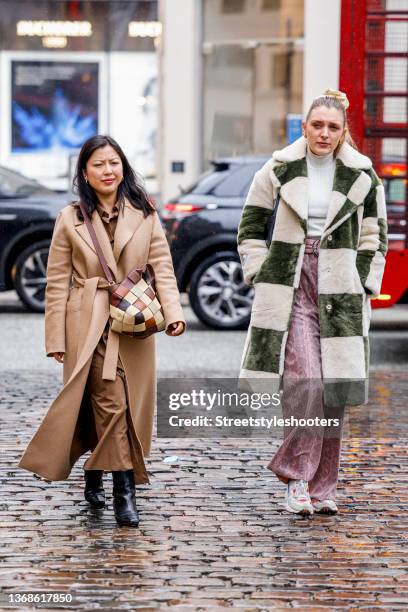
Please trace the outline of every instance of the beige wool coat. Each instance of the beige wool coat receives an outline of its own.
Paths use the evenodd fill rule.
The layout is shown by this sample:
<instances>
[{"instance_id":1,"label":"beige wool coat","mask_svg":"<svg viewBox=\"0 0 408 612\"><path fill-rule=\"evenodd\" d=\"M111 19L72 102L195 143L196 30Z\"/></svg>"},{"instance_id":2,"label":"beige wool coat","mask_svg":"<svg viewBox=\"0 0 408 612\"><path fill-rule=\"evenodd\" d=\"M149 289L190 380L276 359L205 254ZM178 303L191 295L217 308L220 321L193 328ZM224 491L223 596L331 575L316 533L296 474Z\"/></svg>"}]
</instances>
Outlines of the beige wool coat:
<instances>
[{"instance_id":1,"label":"beige wool coat","mask_svg":"<svg viewBox=\"0 0 408 612\"><path fill-rule=\"evenodd\" d=\"M57 217L48 260L45 324L46 355L56 352L64 352L63 378L64 386L52 404L19 463L19 467L33 472L50 481L67 479L77 459L96 445L91 408L87 400L86 384L93 353L109 318L109 301L106 280L92 241L84 222L79 220L74 205L69 205L62 210ZM163 309L166 325L184 320L169 248L157 212L146 217L127 201L119 214L113 250L101 219L97 213L92 214L92 223L108 264L119 283L131 269L151 264L156 278L156 287ZM118 352L125 371L129 410L128 420L132 451L139 460L135 462L135 483L149 482L143 459L150 453L156 397L155 338L138 339L110 332L106 354L103 377L109 380L115 377Z\"/></svg>"}]
</instances>

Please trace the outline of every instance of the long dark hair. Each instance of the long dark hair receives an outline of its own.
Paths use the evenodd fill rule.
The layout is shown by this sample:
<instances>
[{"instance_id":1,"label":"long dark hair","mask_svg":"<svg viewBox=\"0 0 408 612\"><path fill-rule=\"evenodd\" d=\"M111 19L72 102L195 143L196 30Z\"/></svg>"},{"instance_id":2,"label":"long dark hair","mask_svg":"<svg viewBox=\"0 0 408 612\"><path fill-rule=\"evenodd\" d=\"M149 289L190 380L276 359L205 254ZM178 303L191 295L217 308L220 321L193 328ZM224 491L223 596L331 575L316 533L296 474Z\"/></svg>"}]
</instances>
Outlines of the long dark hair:
<instances>
[{"instance_id":1,"label":"long dark hair","mask_svg":"<svg viewBox=\"0 0 408 612\"><path fill-rule=\"evenodd\" d=\"M88 161L95 150L110 145L116 152L121 160L123 168L123 179L118 188L118 202L123 206L125 197L133 207L142 211L145 217L154 212L154 208L138 176L131 166L123 151L119 145L114 139L107 135L95 135L87 140L83 145L80 151L73 181L74 191L85 205L90 217L98 204L98 198L93 188L85 180L84 173ZM79 218L82 219L81 211L78 206L77 213Z\"/></svg>"}]
</instances>

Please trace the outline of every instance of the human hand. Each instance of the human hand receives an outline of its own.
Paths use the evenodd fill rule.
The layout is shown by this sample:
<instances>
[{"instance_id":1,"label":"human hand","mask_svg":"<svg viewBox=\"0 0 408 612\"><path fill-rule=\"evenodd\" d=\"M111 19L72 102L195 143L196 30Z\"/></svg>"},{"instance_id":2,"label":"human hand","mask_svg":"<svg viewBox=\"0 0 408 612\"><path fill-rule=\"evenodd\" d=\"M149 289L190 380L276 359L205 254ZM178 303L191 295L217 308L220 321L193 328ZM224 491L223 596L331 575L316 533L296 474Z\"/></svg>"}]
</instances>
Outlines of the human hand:
<instances>
[{"instance_id":1,"label":"human hand","mask_svg":"<svg viewBox=\"0 0 408 612\"><path fill-rule=\"evenodd\" d=\"M169 324L166 330L166 334L170 336L176 336L180 335L184 332L185 328L185 323L181 321L180 321Z\"/></svg>"},{"instance_id":2,"label":"human hand","mask_svg":"<svg viewBox=\"0 0 408 612\"><path fill-rule=\"evenodd\" d=\"M64 359L64 353L62 352L55 352L50 354L50 356L54 358L57 362L62 363L63 363Z\"/></svg>"}]
</instances>

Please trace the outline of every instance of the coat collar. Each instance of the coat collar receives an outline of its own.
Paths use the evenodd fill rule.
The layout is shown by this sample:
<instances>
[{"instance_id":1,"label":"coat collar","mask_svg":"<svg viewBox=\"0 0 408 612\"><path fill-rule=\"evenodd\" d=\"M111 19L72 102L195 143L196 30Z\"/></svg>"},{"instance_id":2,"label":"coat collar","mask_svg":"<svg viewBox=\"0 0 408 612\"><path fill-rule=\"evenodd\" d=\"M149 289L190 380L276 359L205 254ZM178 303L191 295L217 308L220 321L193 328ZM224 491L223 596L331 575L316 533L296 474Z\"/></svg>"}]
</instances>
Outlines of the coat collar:
<instances>
[{"instance_id":1,"label":"coat collar","mask_svg":"<svg viewBox=\"0 0 408 612\"><path fill-rule=\"evenodd\" d=\"M119 214L115 234L113 250L99 214L96 211L92 216L91 221L105 257L114 276L118 281L118 272L117 265L122 252L124 248L141 224L144 217L142 211L135 209L126 199L124 205ZM84 222L75 217L75 229L88 246L96 253L91 237Z\"/></svg>"},{"instance_id":2,"label":"coat collar","mask_svg":"<svg viewBox=\"0 0 408 612\"><path fill-rule=\"evenodd\" d=\"M336 167L333 187L325 226L322 237L331 229L341 224L364 200L371 186L371 177L364 171L372 168L371 160L357 151L347 143L343 143L336 157ZM306 227L308 212L308 183L306 158L307 140L302 136L290 145L281 150L275 151L272 157L271 179L275 187L280 189L280 194L282 198L296 213L300 218L303 226Z\"/></svg>"},{"instance_id":3,"label":"coat collar","mask_svg":"<svg viewBox=\"0 0 408 612\"><path fill-rule=\"evenodd\" d=\"M356 169L368 169L372 167L372 163L370 159L359 152L346 142L344 142L340 148L336 158L337 160L341 160L344 165ZM306 139L302 136L291 144L280 150L275 151L271 158L277 162L289 163L306 157L307 143Z\"/></svg>"}]
</instances>

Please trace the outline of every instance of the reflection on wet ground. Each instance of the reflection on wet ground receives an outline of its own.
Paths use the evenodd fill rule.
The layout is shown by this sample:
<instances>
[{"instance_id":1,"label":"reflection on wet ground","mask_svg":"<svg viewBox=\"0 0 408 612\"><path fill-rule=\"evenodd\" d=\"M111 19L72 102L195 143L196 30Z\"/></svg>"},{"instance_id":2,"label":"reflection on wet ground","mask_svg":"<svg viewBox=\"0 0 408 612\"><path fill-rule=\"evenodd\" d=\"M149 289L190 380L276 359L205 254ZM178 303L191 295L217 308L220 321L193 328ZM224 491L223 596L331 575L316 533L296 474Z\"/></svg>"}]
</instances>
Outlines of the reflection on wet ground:
<instances>
[{"instance_id":1,"label":"reflection on wet ground","mask_svg":"<svg viewBox=\"0 0 408 612\"><path fill-rule=\"evenodd\" d=\"M0 583L3 588L1 608L6 609L7 594L24 591L69 592L74 598L73 604L64 604L64 609L145 610L213 610L236 607L248 610L268 610L273 608L403 610L408 606L406 532L408 451L406 421L407 373L376 373L372 378L371 404L365 407L375 421L371 438L344 439L338 501L341 513L332 517L316 515L308 519L286 514L281 508L284 488L265 467L278 444L278 440L155 440L149 466L152 484L136 488L141 519L140 529L118 528L112 515L110 475L105 476L109 504L104 511L91 511L82 497L82 471L78 464L67 481L48 484L15 467L21 453L56 391L57 383L51 375L26 371L3 376L0 384L1 490L1 538ZM180 459L164 464L163 458L177 455Z\"/></svg>"}]
</instances>

